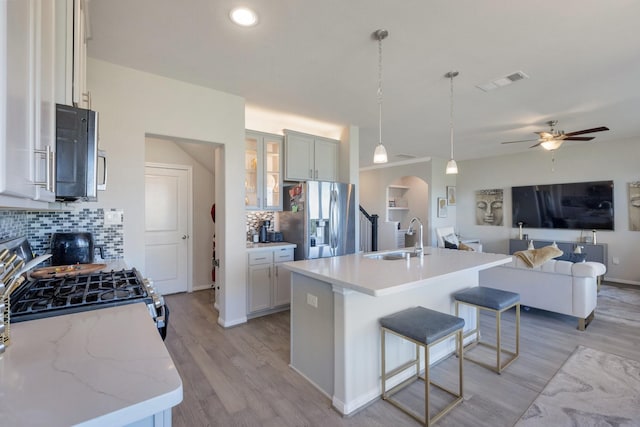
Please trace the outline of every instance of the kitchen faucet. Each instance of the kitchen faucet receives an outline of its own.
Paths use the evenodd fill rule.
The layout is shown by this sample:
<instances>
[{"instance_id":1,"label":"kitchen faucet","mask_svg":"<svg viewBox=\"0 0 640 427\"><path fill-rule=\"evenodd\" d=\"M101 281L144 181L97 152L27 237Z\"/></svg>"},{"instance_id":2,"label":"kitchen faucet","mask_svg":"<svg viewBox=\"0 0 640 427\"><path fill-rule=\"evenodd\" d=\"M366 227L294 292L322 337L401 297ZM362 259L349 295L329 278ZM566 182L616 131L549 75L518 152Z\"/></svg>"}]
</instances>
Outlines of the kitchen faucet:
<instances>
[{"instance_id":1,"label":"kitchen faucet","mask_svg":"<svg viewBox=\"0 0 640 427\"><path fill-rule=\"evenodd\" d=\"M409 227L406 234L413 234L413 230L414 222L417 222L419 225L419 238L415 244L415 251L416 255L422 255L424 250L423 247L423 225L421 221L417 217L413 217L409 223Z\"/></svg>"}]
</instances>

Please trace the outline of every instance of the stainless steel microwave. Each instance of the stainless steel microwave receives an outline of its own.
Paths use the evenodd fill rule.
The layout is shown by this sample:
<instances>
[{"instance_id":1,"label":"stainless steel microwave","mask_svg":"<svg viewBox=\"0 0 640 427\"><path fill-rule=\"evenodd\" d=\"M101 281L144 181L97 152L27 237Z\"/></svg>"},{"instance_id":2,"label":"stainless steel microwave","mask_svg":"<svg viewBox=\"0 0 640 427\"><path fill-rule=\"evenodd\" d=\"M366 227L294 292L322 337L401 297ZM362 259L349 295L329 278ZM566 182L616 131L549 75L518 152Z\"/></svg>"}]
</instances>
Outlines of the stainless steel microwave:
<instances>
[{"instance_id":1,"label":"stainless steel microwave","mask_svg":"<svg viewBox=\"0 0 640 427\"><path fill-rule=\"evenodd\" d=\"M106 165L106 155L103 151L98 149L98 115L95 111L57 104L56 109L56 163L55 167L56 183L56 201L97 201L97 191L106 189L107 170Z\"/></svg>"}]
</instances>

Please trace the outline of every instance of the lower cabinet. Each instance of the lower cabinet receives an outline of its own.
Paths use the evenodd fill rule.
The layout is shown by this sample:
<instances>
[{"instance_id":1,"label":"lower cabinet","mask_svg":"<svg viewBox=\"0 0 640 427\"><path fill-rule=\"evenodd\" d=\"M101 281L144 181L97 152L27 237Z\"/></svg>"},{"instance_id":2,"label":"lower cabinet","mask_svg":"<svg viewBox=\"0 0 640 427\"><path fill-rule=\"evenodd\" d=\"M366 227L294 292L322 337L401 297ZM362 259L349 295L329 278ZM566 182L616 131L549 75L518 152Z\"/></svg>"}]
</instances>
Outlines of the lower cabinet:
<instances>
[{"instance_id":1,"label":"lower cabinet","mask_svg":"<svg viewBox=\"0 0 640 427\"><path fill-rule=\"evenodd\" d=\"M281 263L293 260L293 248L275 248L248 253L248 270L247 309L249 317L254 317L287 308L290 303L290 272L282 267Z\"/></svg>"}]
</instances>

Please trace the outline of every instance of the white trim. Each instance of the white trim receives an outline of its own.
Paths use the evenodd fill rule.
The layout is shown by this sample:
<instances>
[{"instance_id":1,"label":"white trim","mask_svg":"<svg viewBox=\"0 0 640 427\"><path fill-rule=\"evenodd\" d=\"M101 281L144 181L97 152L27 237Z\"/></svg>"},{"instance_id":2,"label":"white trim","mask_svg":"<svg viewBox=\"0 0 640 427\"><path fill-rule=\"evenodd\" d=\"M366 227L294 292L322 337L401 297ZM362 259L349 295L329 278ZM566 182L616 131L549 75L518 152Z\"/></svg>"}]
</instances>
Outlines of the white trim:
<instances>
[{"instance_id":1,"label":"white trim","mask_svg":"<svg viewBox=\"0 0 640 427\"><path fill-rule=\"evenodd\" d=\"M231 321L226 321L220 317L218 317L218 319L217 323L221 326L225 328L226 328L242 324L247 323L247 317L245 316Z\"/></svg>"},{"instance_id":2,"label":"white trim","mask_svg":"<svg viewBox=\"0 0 640 427\"><path fill-rule=\"evenodd\" d=\"M605 276L604 276L603 280L605 281L617 283L633 285L638 286L640 286L640 281L622 279L612 278Z\"/></svg>"}]
</instances>

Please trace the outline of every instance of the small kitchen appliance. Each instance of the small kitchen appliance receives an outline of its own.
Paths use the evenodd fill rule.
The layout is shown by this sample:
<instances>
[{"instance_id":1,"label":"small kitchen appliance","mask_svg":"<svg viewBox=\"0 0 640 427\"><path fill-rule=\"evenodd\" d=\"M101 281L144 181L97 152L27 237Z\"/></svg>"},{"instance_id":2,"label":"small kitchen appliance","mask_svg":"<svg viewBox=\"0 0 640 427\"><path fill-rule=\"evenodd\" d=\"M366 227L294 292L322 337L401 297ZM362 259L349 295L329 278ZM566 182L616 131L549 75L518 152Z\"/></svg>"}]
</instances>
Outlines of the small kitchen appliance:
<instances>
[{"instance_id":1,"label":"small kitchen appliance","mask_svg":"<svg viewBox=\"0 0 640 427\"><path fill-rule=\"evenodd\" d=\"M69 232L67 233L53 233L51 240L52 265L57 266L57 265L88 264L93 263L96 248L100 250L101 257L104 258L102 247L95 247L93 236L90 232Z\"/></svg>"},{"instance_id":2,"label":"small kitchen appliance","mask_svg":"<svg viewBox=\"0 0 640 427\"><path fill-rule=\"evenodd\" d=\"M266 243L270 241L269 238L269 234L270 220L263 220L261 226L260 225L259 235L259 239L261 243Z\"/></svg>"}]
</instances>

